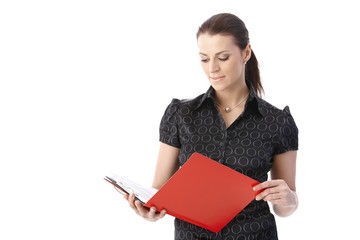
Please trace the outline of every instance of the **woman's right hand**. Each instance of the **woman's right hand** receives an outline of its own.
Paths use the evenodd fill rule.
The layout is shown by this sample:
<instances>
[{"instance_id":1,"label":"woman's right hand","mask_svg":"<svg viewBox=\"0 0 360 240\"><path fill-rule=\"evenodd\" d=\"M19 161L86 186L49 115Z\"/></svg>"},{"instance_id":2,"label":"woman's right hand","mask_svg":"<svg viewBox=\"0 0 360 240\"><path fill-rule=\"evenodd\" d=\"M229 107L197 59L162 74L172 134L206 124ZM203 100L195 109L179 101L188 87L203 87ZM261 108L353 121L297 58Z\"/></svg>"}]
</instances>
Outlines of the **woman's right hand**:
<instances>
[{"instance_id":1,"label":"woman's right hand","mask_svg":"<svg viewBox=\"0 0 360 240\"><path fill-rule=\"evenodd\" d=\"M146 207L144 207L140 201L135 199L135 195L134 194L126 195L128 194L124 195L124 198L128 201L129 205L136 213L138 215L149 221L155 222L156 221L162 218L166 215L166 210L164 209L158 213L155 207L151 207L150 209Z\"/></svg>"}]
</instances>

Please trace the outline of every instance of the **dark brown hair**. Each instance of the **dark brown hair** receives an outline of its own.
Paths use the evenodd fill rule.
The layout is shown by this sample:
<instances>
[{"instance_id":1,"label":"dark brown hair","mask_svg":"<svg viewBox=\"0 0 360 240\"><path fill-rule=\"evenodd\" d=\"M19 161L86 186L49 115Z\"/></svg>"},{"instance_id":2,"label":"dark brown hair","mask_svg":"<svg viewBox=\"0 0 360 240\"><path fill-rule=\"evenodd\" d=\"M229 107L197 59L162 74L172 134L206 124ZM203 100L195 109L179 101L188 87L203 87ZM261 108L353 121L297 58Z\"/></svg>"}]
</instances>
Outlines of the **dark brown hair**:
<instances>
[{"instance_id":1,"label":"dark brown hair","mask_svg":"<svg viewBox=\"0 0 360 240\"><path fill-rule=\"evenodd\" d=\"M222 35L229 35L233 37L237 46L243 51L249 43L249 34L247 29L244 23L241 19L234 15L229 13L221 13L212 16L208 19L200 26L196 35L197 39L201 34L207 33L211 35L221 34ZM247 61L245 71L245 79L251 82L256 91L257 94L261 96L264 91L262 86L258 64L256 57L252 49L251 50L251 58Z\"/></svg>"}]
</instances>

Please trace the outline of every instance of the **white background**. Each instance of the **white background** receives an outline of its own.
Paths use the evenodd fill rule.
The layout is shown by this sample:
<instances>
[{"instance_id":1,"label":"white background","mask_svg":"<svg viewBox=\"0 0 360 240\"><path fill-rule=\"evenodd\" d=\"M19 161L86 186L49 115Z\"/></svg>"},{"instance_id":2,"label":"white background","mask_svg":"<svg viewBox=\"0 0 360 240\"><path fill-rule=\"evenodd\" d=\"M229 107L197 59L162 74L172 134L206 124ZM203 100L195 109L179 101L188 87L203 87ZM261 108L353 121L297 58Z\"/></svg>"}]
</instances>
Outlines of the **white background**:
<instances>
[{"instance_id":1,"label":"white background","mask_svg":"<svg viewBox=\"0 0 360 240\"><path fill-rule=\"evenodd\" d=\"M0 1L0 239L134 239L173 239L173 219L169 216L155 223L147 222L134 214L120 195L102 178L110 172L116 172L146 185L151 184L158 148L158 128L161 116L173 97L182 98L195 97L208 89L208 83L200 68L195 35L198 27L205 19L218 12L231 12L243 19L248 28L253 49L259 61L267 101L281 108L288 104L300 130L300 141L298 157L297 186L300 203L297 213L287 218L277 218L280 239L341 239L357 235L357 219L359 215L356 182L356 166L358 161L359 125L357 97L359 54L359 16L355 1L145 1L72 0L52 1Z\"/></svg>"}]
</instances>

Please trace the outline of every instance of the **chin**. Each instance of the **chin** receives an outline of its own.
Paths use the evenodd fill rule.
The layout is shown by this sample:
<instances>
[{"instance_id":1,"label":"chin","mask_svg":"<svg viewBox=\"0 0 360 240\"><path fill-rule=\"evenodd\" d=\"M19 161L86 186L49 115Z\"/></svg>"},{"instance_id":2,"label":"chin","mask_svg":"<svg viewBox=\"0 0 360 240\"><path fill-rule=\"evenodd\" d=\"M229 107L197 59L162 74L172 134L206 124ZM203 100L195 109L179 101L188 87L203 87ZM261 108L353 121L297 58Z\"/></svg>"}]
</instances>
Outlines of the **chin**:
<instances>
[{"instance_id":1,"label":"chin","mask_svg":"<svg viewBox=\"0 0 360 240\"><path fill-rule=\"evenodd\" d=\"M216 85L218 84L211 84L211 85L214 89L216 91L220 91L218 92L225 90L226 88L227 87Z\"/></svg>"}]
</instances>

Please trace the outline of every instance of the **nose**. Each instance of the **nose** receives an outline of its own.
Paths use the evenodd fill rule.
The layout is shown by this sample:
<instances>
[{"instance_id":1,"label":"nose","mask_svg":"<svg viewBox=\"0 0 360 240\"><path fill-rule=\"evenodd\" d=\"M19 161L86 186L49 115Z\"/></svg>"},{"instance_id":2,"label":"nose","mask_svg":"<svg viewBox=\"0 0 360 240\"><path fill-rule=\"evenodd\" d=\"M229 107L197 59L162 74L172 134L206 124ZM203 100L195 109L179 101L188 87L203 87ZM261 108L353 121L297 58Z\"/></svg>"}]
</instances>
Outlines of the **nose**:
<instances>
[{"instance_id":1,"label":"nose","mask_svg":"<svg viewBox=\"0 0 360 240\"><path fill-rule=\"evenodd\" d=\"M219 71L220 69L218 62L216 60L212 60L211 62L210 60L209 67L209 72L212 73Z\"/></svg>"}]
</instances>

